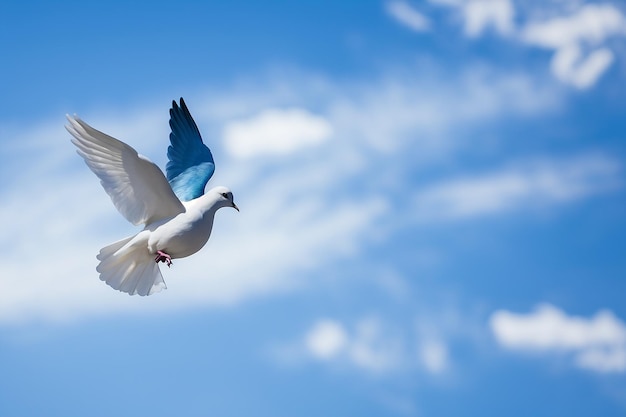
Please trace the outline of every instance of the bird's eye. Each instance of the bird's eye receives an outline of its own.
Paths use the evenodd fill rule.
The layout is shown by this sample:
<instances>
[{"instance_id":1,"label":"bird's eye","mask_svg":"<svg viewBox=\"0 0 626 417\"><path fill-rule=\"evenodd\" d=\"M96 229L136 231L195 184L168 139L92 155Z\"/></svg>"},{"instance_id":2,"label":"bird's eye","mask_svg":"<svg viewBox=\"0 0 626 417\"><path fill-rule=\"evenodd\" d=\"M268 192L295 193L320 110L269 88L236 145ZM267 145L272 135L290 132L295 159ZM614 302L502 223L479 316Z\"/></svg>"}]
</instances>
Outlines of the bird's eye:
<instances>
[{"instance_id":1,"label":"bird's eye","mask_svg":"<svg viewBox=\"0 0 626 417\"><path fill-rule=\"evenodd\" d=\"M221 193L221 197L222 196L227 199L228 199L228 197L227 193Z\"/></svg>"}]
</instances>

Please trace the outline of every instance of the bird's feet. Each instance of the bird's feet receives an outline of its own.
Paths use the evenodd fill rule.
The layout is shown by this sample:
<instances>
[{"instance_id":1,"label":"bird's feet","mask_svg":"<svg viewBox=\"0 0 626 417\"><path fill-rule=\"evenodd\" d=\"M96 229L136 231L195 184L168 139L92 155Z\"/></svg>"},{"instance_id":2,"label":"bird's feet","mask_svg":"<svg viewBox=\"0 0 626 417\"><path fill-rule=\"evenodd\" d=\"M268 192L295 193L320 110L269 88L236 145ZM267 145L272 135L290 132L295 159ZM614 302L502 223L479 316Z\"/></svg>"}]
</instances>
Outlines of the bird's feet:
<instances>
[{"instance_id":1,"label":"bird's feet","mask_svg":"<svg viewBox=\"0 0 626 417\"><path fill-rule=\"evenodd\" d=\"M162 251L158 250L157 252L157 256L155 258L155 262L157 263L162 262L166 263L169 268L172 264L171 256L168 254Z\"/></svg>"}]
</instances>

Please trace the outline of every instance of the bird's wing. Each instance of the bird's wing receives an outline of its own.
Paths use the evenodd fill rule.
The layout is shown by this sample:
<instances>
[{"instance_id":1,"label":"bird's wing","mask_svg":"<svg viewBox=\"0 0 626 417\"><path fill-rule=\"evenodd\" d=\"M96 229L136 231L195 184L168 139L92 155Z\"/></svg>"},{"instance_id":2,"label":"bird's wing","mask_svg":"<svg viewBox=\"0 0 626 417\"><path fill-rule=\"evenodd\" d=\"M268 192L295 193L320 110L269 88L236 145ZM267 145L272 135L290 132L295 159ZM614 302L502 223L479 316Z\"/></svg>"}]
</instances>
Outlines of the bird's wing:
<instances>
[{"instance_id":1,"label":"bird's wing","mask_svg":"<svg viewBox=\"0 0 626 417\"><path fill-rule=\"evenodd\" d=\"M100 179L103 187L120 213L129 221L134 224L148 224L154 221L172 217L184 211L184 207L171 188L161 170L153 163L145 157L138 154L136 150L124 143L93 128L76 116L72 117L68 115L69 124L65 127L74 138L72 141L78 148L77 152L85 161L89 167Z\"/></svg>"},{"instance_id":2,"label":"bird's wing","mask_svg":"<svg viewBox=\"0 0 626 417\"><path fill-rule=\"evenodd\" d=\"M188 201L203 195L205 186L213 174L215 169L213 157L209 149L203 142L198 129L182 97L179 106L174 100L170 112L170 119L169 123L171 128L170 139L171 144L168 148L167 155L169 160L166 166L167 179L175 193L181 201Z\"/></svg>"}]
</instances>

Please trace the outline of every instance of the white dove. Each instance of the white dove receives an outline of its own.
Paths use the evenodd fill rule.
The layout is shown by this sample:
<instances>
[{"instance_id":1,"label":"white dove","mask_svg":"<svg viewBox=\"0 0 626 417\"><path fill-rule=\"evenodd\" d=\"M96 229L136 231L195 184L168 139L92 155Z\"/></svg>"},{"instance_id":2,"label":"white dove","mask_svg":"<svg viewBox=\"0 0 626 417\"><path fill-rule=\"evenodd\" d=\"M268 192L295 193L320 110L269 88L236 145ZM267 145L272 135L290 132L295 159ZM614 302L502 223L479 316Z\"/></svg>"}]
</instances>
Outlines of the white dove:
<instances>
[{"instance_id":1,"label":"white dove","mask_svg":"<svg viewBox=\"0 0 626 417\"><path fill-rule=\"evenodd\" d=\"M170 266L173 259L187 257L199 251L209 239L216 211L223 207L232 207L239 211L228 188L220 186L211 189L205 194L204 189L215 169L214 161L210 150L203 142L198 129L182 97L179 105L174 101L170 110L171 144L168 148L167 179L158 166L126 144L93 128L76 116L66 116L70 124L65 127L73 137L72 141L90 169L100 178L102 185L121 214L134 225L144 224L143 230L136 234L113 243L101 249L97 257L100 262L97 268L101 279L113 288L129 294L150 295L166 288L158 263L163 262Z\"/></svg>"}]
</instances>

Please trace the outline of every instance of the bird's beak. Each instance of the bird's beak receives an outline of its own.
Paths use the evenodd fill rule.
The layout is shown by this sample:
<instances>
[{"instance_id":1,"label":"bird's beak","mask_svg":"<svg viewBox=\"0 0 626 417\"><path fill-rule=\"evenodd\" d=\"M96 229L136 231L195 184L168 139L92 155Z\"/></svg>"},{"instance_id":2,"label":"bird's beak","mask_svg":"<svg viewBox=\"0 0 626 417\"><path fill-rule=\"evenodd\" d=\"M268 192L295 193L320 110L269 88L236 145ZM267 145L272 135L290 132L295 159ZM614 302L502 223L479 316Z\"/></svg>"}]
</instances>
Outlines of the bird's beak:
<instances>
[{"instance_id":1,"label":"bird's beak","mask_svg":"<svg viewBox=\"0 0 626 417\"><path fill-rule=\"evenodd\" d=\"M233 202L232 205L232 207L238 211L238 212L240 211L237 205Z\"/></svg>"}]
</instances>

